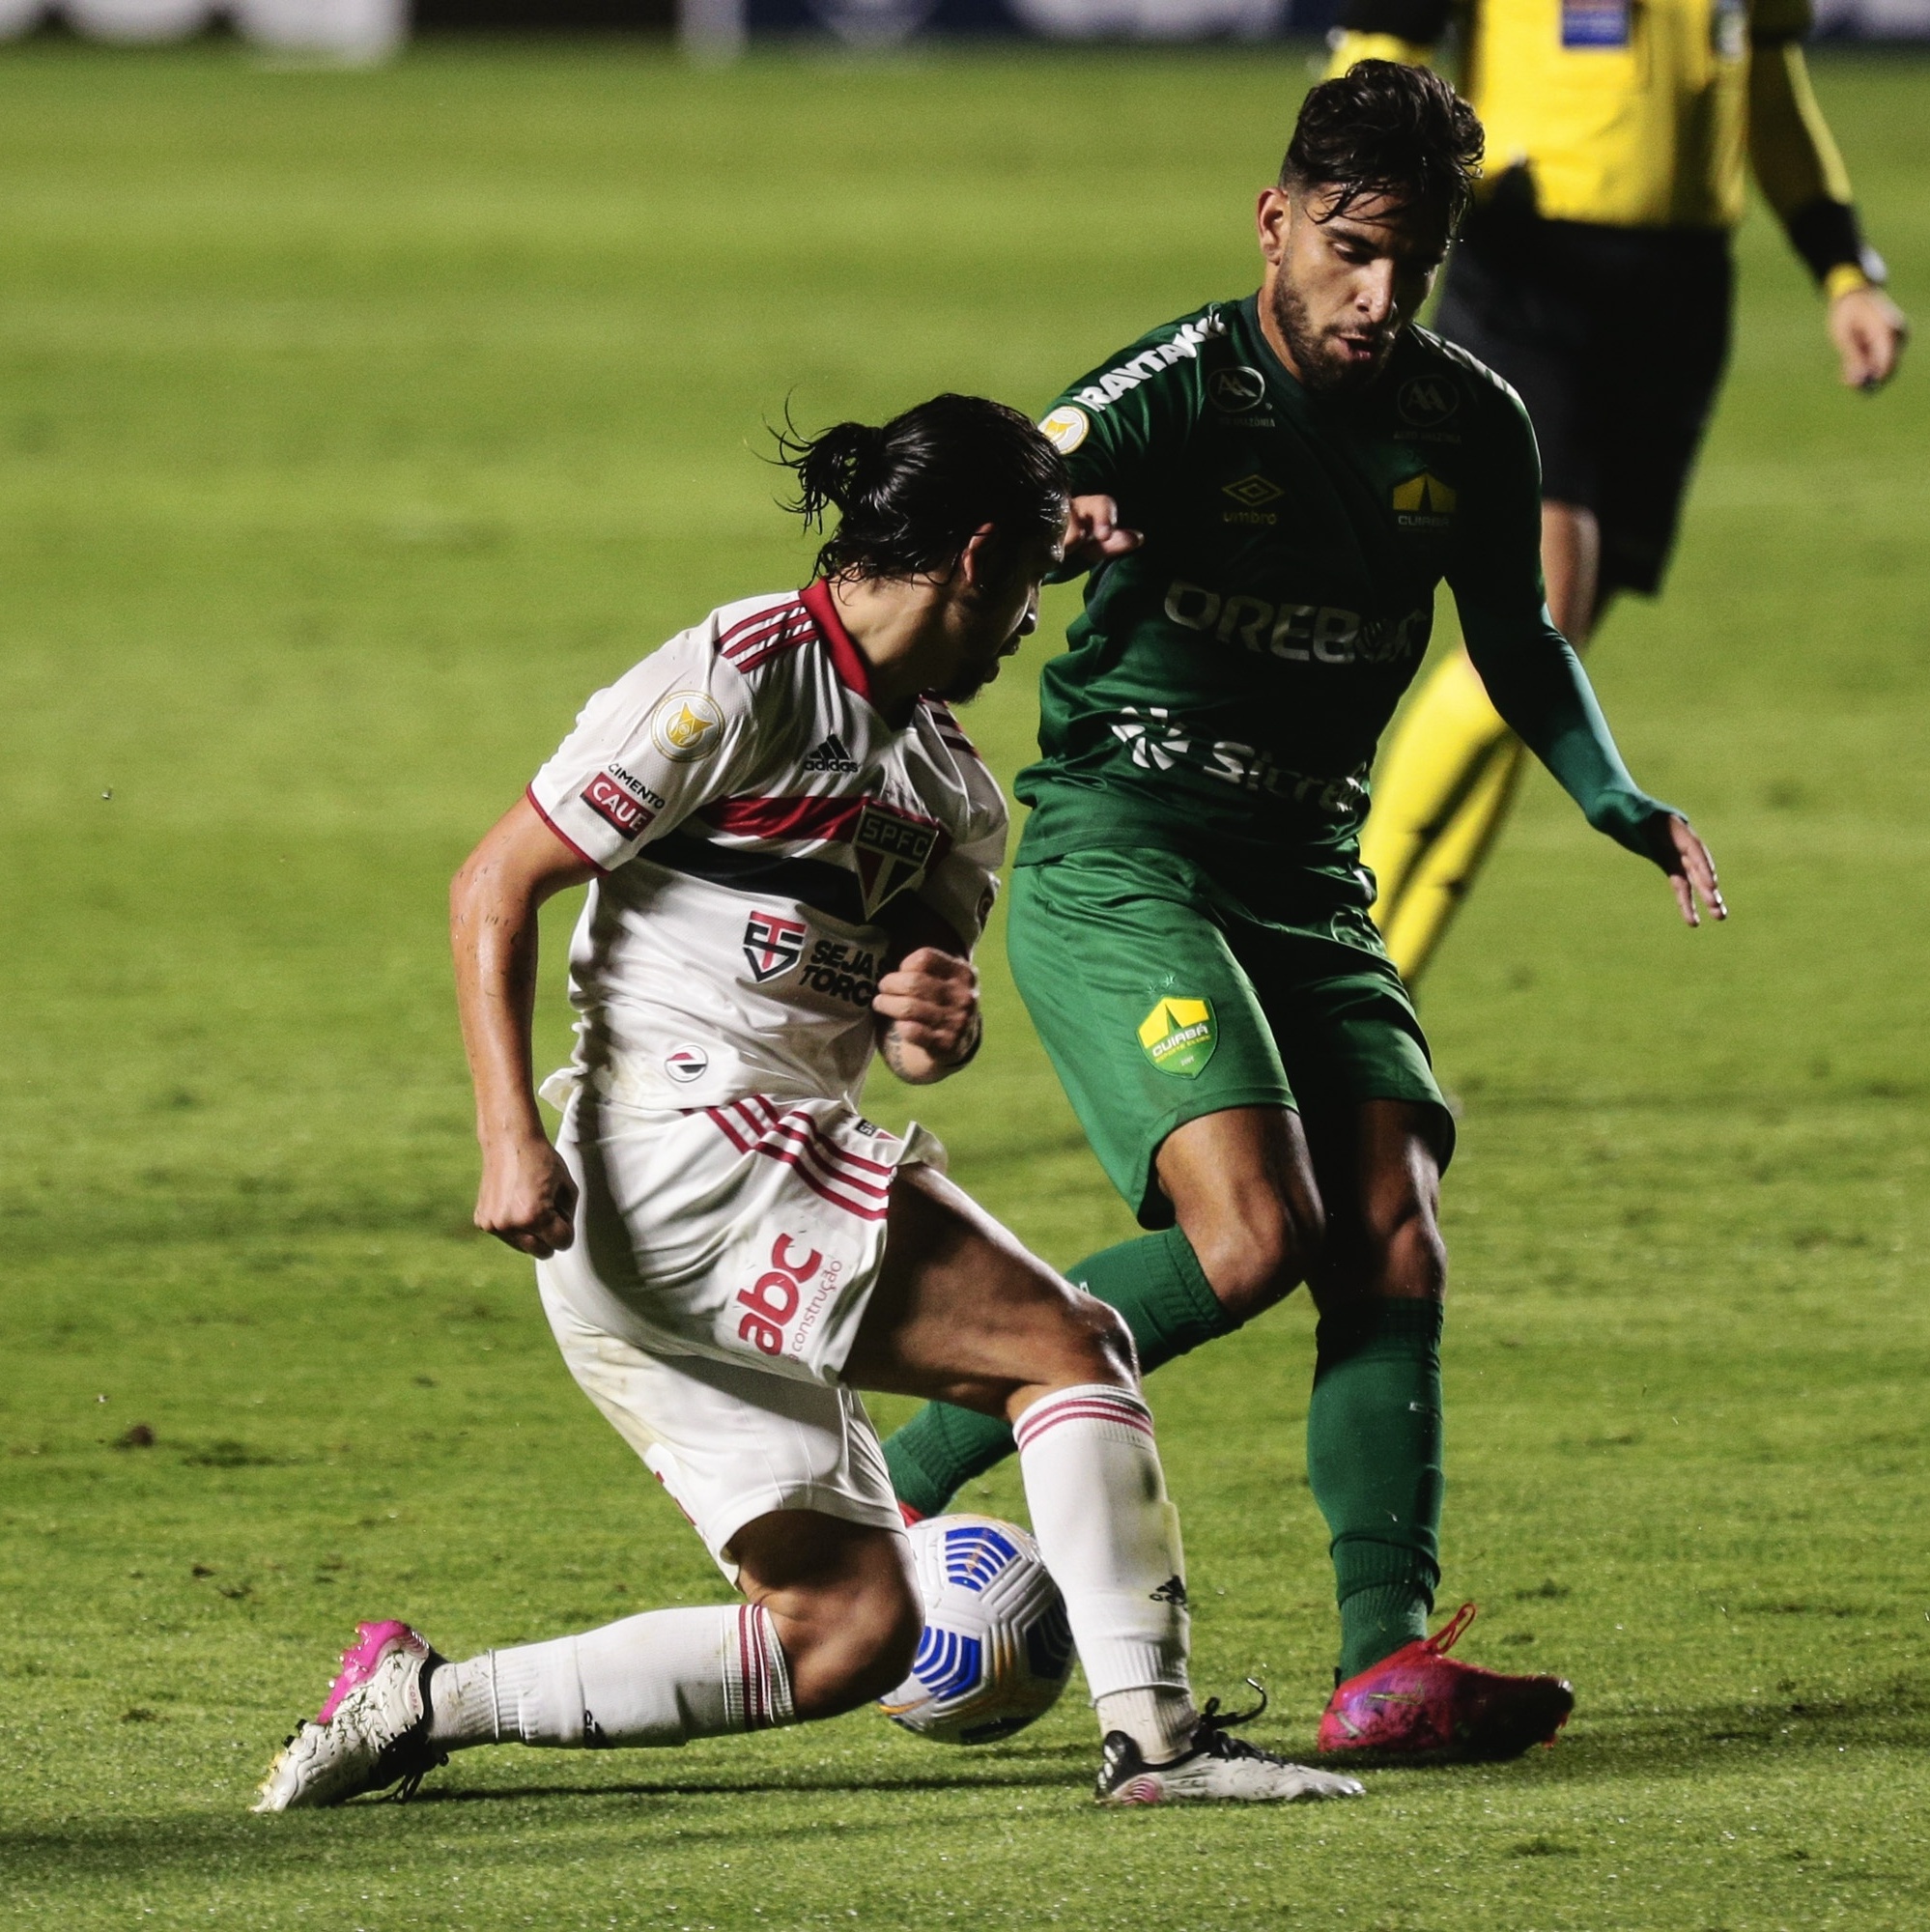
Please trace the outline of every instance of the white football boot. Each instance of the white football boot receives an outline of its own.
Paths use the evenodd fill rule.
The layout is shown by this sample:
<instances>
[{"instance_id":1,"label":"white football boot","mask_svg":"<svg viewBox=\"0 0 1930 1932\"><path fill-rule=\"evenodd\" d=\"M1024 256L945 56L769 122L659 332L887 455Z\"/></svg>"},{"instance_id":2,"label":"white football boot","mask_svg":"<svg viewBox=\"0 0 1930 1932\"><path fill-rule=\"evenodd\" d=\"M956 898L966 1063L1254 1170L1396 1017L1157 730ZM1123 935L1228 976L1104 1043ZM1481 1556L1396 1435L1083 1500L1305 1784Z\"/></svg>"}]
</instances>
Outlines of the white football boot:
<instances>
[{"instance_id":1,"label":"white football boot","mask_svg":"<svg viewBox=\"0 0 1930 1932\"><path fill-rule=\"evenodd\" d=\"M1107 1734L1094 1795L1101 1804L1121 1806L1178 1803L1290 1803L1364 1796L1364 1787L1354 1778L1292 1764L1229 1733L1229 1725L1253 1720L1264 1708L1264 1697L1258 1710L1221 1716L1217 1699L1209 1700L1194 1730L1188 1748L1171 1761L1149 1765L1132 1737L1121 1731Z\"/></svg>"},{"instance_id":2,"label":"white football boot","mask_svg":"<svg viewBox=\"0 0 1930 1932\"><path fill-rule=\"evenodd\" d=\"M412 1796L425 1774L447 1758L428 1743L429 1708L423 1686L430 1667L443 1661L417 1632L398 1620L359 1624L356 1642L347 1650L317 1719L301 1723L277 1755L261 1783L254 1812L339 1804L360 1794L399 1784L398 1799Z\"/></svg>"}]
</instances>

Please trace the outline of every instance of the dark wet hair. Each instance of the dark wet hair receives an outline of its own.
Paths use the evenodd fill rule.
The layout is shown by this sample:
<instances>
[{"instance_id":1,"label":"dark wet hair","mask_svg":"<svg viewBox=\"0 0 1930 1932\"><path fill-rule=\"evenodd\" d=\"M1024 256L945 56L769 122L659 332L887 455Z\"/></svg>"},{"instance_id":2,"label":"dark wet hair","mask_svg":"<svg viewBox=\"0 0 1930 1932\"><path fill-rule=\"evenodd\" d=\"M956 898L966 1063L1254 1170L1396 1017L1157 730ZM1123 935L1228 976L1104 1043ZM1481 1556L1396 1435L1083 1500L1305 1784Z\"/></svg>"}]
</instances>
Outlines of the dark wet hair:
<instances>
[{"instance_id":1,"label":"dark wet hair","mask_svg":"<svg viewBox=\"0 0 1930 1932\"><path fill-rule=\"evenodd\" d=\"M1320 220L1335 218L1361 198L1386 196L1399 210L1418 206L1438 212L1451 234L1466 211L1485 152L1485 132L1471 107L1436 72L1394 62L1370 58L1354 64L1346 74L1319 83L1306 95L1280 174L1279 186L1303 191L1326 187L1337 192Z\"/></svg>"},{"instance_id":2,"label":"dark wet hair","mask_svg":"<svg viewBox=\"0 0 1930 1932\"><path fill-rule=\"evenodd\" d=\"M808 439L788 428L777 433L779 460L798 477L799 498L787 506L820 530L830 510L838 521L815 558L817 574L899 579L951 568L978 530L988 525L1008 538L1054 537L1064 526L1070 485L1059 455L1023 412L986 398L946 392L876 427L847 420Z\"/></svg>"}]
</instances>

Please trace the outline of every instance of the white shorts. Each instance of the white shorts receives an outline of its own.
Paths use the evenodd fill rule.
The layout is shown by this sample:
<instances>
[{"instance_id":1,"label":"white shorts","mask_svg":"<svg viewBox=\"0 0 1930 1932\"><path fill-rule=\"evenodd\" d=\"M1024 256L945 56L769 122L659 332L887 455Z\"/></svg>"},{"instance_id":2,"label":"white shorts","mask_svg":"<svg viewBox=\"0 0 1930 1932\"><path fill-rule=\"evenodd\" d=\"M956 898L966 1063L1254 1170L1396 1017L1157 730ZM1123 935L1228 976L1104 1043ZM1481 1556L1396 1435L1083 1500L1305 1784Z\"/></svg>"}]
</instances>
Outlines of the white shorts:
<instances>
[{"instance_id":1,"label":"white shorts","mask_svg":"<svg viewBox=\"0 0 1930 1932\"><path fill-rule=\"evenodd\" d=\"M663 1358L590 1324L560 1295L539 1264L539 1292L566 1365L581 1387L663 1484L730 1581L737 1581L731 1541L746 1523L774 1511L803 1509L895 1532L904 1527L878 1437L858 1395L847 1388L777 1376L747 1361L727 1363L697 1355Z\"/></svg>"},{"instance_id":2,"label":"white shorts","mask_svg":"<svg viewBox=\"0 0 1930 1932\"><path fill-rule=\"evenodd\" d=\"M864 1121L846 1100L747 1098L689 1112L644 1110L611 1101L581 1084L568 1103L556 1145L580 1188L576 1243L538 1268L587 1322L656 1355L698 1354L819 1383L836 1382L861 1322L884 1257L891 1182L900 1164L946 1165L943 1147L915 1125L903 1139Z\"/></svg>"},{"instance_id":3,"label":"white shorts","mask_svg":"<svg viewBox=\"0 0 1930 1932\"><path fill-rule=\"evenodd\" d=\"M545 1308L572 1375L664 1484L730 1576L729 1541L747 1520L779 1509L809 1509L887 1528L901 1524L880 1446L861 1402L837 1381L883 1264L890 1184L899 1165L944 1165L943 1148L916 1126L903 1139L871 1125L843 1100L742 1100L688 1113L641 1111L577 1090L556 1143L580 1187L576 1244L536 1266Z\"/></svg>"}]
</instances>

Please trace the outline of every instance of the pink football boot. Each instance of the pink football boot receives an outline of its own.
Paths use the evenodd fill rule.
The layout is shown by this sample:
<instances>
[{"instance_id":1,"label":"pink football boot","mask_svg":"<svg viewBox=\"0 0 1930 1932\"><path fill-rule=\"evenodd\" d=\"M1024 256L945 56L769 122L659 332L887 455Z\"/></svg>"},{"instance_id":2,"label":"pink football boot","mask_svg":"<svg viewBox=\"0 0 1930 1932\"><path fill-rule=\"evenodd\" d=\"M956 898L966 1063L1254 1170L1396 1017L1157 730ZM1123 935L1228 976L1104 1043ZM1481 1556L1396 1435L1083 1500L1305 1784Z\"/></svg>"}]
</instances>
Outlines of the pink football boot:
<instances>
[{"instance_id":1,"label":"pink football boot","mask_svg":"<svg viewBox=\"0 0 1930 1932\"><path fill-rule=\"evenodd\" d=\"M400 1619L358 1623L356 1640L342 1654L340 1670L331 1683L315 1722L326 1726L346 1694L370 1678L390 1646L398 1646L426 1658L432 1653L429 1643L412 1628Z\"/></svg>"},{"instance_id":2,"label":"pink football boot","mask_svg":"<svg viewBox=\"0 0 1930 1932\"><path fill-rule=\"evenodd\" d=\"M431 1714L425 1687L429 1672L442 1661L419 1634L399 1619L361 1623L316 1719L300 1722L277 1754L258 1789L254 1811L271 1813L289 1809L338 1804L362 1794L397 1786L400 1798L412 1796L426 1773L447 1759L429 1740Z\"/></svg>"},{"instance_id":3,"label":"pink football boot","mask_svg":"<svg viewBox=\"0 0 1930 1932\"><path fill-rule=\"evenodd\" d=\"M1568 1681L1550 1676L1506 1674L1464 1663L1445 1655L1476 1616L1475 1605L1464 1603L1438 1634L1415 1640L1337 1687L1321 1719L1317 1747L1322 1753L1368 1752L1402 1758L1494 1760L1516 1757L1536 1744L1551 1745L1574 1708L1574 1692Z\"/></svg>"}]
</instances>

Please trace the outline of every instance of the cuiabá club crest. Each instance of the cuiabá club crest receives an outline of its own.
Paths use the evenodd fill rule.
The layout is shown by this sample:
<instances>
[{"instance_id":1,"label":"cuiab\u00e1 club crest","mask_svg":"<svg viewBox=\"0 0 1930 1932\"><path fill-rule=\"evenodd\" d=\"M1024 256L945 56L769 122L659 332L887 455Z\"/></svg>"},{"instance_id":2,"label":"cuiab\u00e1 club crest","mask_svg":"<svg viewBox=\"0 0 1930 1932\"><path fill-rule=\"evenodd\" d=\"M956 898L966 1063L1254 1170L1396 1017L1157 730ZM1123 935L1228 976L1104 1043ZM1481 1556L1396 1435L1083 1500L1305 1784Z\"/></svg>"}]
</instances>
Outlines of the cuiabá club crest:
<instances>
[{"instance_id":1,"label":"cuiab\u00e1 club crest","mask_svg":"<svg viewBox=\"0 0 1930 1932\"><path fill-rule=\"evenodd\" d=\"M866 919L873 918L896 895L921 883L937 848L941 828L934 822L898 812L874 801L866 801L851 838Z\"/></svg>"},{"instance_id":2,"label":"cuiab\u00e1 club crest","mask_svg":"<svg viewBox=\"0 0 1930 1932\"><path fill-rule=\"evenodd\" d=\"M744 934L743 949L753 979L760 983L781 976L799 961L809 930L804 923L760 910L750 915Z\"/></svg>"}]
</instances>

